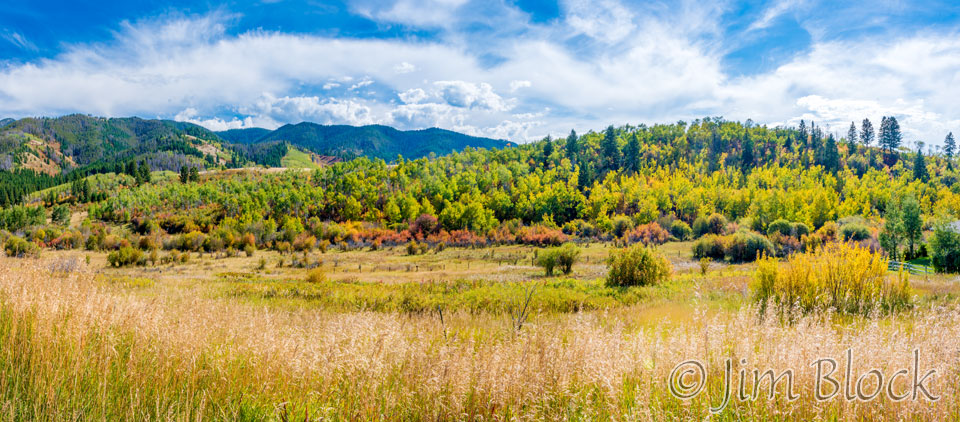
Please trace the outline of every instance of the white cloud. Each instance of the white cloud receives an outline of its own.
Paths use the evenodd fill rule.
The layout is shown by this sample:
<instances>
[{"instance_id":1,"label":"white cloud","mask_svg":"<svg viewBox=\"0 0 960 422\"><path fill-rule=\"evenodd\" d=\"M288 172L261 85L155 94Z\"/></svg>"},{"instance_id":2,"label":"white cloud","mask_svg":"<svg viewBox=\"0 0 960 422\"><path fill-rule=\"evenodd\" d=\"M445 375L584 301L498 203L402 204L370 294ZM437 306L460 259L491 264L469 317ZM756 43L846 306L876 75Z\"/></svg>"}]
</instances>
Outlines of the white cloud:
<instances>
[{"instance_id":1,"label":"white cloud","mask_svg":"<svg viewBox=\"0 0 960 422\"><path fill-rule=\"evenodd\" d=\"M585 0L570 0L563 3L567 14L566 21L573 29L590 37L609 43L617 42L622 40L632 33L635 28L632 11L617 1L611 0L599 0L595 1Z\"/></svg>"},{"instance_id":2,"label":"white cloud","mask_svg":"<svg viewBox=\"0 0 960 422\"><path fill-rule=\"evenodd\" d=\"M403 62L393 67L397 74L402 74L411 73L417 70L416 66L408 62Z\"/></svg>"},{"instance_id":3,"label":"white cloud","mask_svg":"<svg viewBox=\"0 0 960 422\"><path fill-rule=\"evenodd\" d=\"M851 120L878 119L884 114L897 116L909 138L941 143L946 131L960 132L960 72L960 38L956 34L918 35L898 39L818 42L806 53L769 72L747 77L730 77L724 70L719 50L702 36L714 30L707 12L685 2L675 16L651 18L645 11L619 13L620 4L608 0L591 9L585 2L564 3L565 19L554 27L533 28L522 36L506 37L487 46L453 37L430 42L405 39L339 39L258 31L229 36L226 30L233 16L219 15L124 24L111 43L70 46L58 57L0 67L0 116L56 115L76 112L112 116L136 115L173 117L217 129L254 126L272 127L307 120L323 123L392 124L404 130L435 126L519 141L599 128L609 124L670 122L714 115L766 124L789 123L805 118L845 129ZM566 41L586 35L594 39L591 44L612 42L617 44L586 56ZM618 26L617 19L626 20L627 31L598 27L607 18L607 26ZM490 50L500 58L492 65L477 58ZM449 13L466 6L455 1L444 6ZM578 21L577 34L569 34L568 20ZM375 84L379 97L362 88ZM372 16L388 12L371 9ZM386 11L403 8L392 4Z\"/></svg>"},{"instance_id":4,"label":"white cloud","mask_svg":"<svg viewBox=\"0 0 960 422\"><path fill-rule=\"evenodd\" d=\"M505 100L494 92L491 85L484 82L478 83L474 83L463 81L454 80L452 81L438 81L433 84L439 89L439 95L444 101L453 106L466 108L473 108L496 111L509 111L513 106L510 102Z\"/></svg>"},{"instance_id":5,"label":"white cloud","mask_svg":"<svg viewBox=\"0 0 960 422\"><path fill-rule=\"evenodd\" d=\"M0 36L5 40L17 47L23 50L34 51L39 51L36 45L21 34L17 32L13 32L6 29Z\"/></svg>"},{"instance_id":6,"label":"white cloud","mask_svg":"<svg viewBox=\"0 0 960 422\"><path fill-rule=\"evenodd\" d=\"M510 82L510 92L515 92L520 89L524 88L528 88L532 86L532 82L527 80L515 80Z\"/></svg>"}]
</instances>

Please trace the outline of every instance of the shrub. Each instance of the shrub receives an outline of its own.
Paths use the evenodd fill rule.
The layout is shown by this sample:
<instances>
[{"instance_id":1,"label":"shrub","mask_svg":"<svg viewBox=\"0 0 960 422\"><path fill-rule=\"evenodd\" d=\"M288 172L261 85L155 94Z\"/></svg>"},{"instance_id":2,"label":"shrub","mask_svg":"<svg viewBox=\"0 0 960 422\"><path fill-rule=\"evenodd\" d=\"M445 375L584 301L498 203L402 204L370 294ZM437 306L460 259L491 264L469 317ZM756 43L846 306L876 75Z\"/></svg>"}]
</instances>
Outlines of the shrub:
<instances>
[{"instance_id":1,"label":"shrub","mask_svg":"<svg viewBox=\"0 0 960 422\"><path fill-rule=\"evenodd\" d=\"M307 276L305 281L309 283L314 283L314 284L326 282L327 280L326 274L324 272L321 268L316 268L308 272Z\"/></svg>"},{"instance_id":2,"label":"shrub","mask_svg":"<svg viewBox=\"0 0 960 422\"><path fill-rule=\"evenodd\" d=\"M547 276L551 276L555 268L560 270L563 274L567 275L572 272L572 268L581 252L578 246L572 243L566 243L561 246L548 249L540 253L536 260L536 264L544 269Z\"/></svg>"},{"instance_id":3,"label":"shrub","mask_svg":"<svg viewBox=\"0 0 960 422\"><path fill-rule=\"evenodd\" d=\"M802 237L810 234L811 232L810 227L804 223L800 222L793 224L793 231L794 235L798 238L802 238Z\"/></svg>"},{"instance_id":4,"label":"shrub","mask_svg":"<svg viewBox=\"0 0 960 422\"><path fill-rule=\"evenodd\" d=\"M934 232L929 241L928 248L931 260L931 263L938 272L946 272L951 273L960 272L960 235L945 225L939 225L935 227Z\"/></svg>"},{"instance_id":5,"label":"shrub","mask_svg":"<svg viewBox=\"0 0 960 422\"><path fill-rule=\"evenodd\" d=\"M244 252L247 257L253 257L256 251L256 247L255 246L250 244L246 244L243 248Z\"/></svg>"},{"instance_id":6,"label":"shrub","mask_svg":"<svg viewBox=\"0 0 960 422\"><path fill-rule=\"evenodd\" d=\"M658 245L668 242L670 234L659 225L661 224L654 222L639 225L625 235L629 241L636 242L638 241L646 245Z\"/></svg>"},{"instance_id":7,"label":"shrub","mask_svg":"<svg viewBox=\"0 0 960 422\"><path fill-rule=\"evenodd\" d=\"M725 255L728 260L733 263L751 262L759 258L761 255L768 256L774 255L775 251L772 243L765 237L756 233L747 231L738 231L726 242Z\"/></svg>"},{"instance_id":8,"label":"shrub","mask_svg":"<svg viewBox=\"0 0 960 422\"><path fill-rule=\"evenodd\" d=\"M708 227L706 218L702 216L698 216L694 221L692 227L693 235L698 238L708 233L709 228Z\"/></svg>"},{"instance_id":9,"label":"shrub","mask_svg":"<svg viewBox=\"0 0 960 422\"><path fill-rule=\"evenodd\" d=\"M623 236L634 227L634 222L629 217L623 216L617 216L612 219L612 233L615 237L619 238Z\"/></svg>"},{"instance_id":10,"label":"shrub","mask_svg":"<svg viewBox=\"0 0 960 422\"><path fill-rule=\"evenodd\" d=\"M714 234L710 234L699 239L693 244L693 256L698 259L706 258L718 260L724 259L725 253L725 249L723 240L721 237Z\"/></svg>"},{"instance_id":11,"label":"shrub","mask_svg":"<svg viewBox=\"0 0 960 422\"><path fill-rule=\"evenodd\" d=\"M707 228L709 233L718 234L723 234L726 227L728 223L727 219L723 215L715 213L708 217L707 222Z\"/></svg>"},{"instance_id":12,"label":"shrub","mask_svg":"<svg viewBox=\"0 0 960 422\"><path fill-rule=\"evenodd\" d=\"M107 259L109 264L114 267L121 267L141 264L141 260L145 262L142 251L138 249L130 247L123 247L118 250L112 252L108 254Z\"/></svg>"},{"instance_id":13,"label":"shrub","mask_svg":"<svg viewBox=\"0 0 960 422\"><path fill-rule=\"evenodd\" d=\"M769 302L783 310L796 306L804 313L828 309L845 314L869 314L877 305L884 312L894 312L911 307L911 297L907 276L903 273L892 279L887 278L887 262L882 255L854 245L833 243L816 251L794 254L785 263L769 257L760 260L753 282L754 298L764 310Z\"/></svg>"},{"instance_id":14,"label":"shrub","mask_svg":"<svg viewBox=\"0 0 960 422\"><path fill-rule=\"evenodd\" d=\"M541 225L524 227L519 230L517 238L520 243L538 246L555 246L560 245L569 240L568 236L564 234L561 230L549 228Z\"/></svg>"},{"instance_id":15,"label":"shrub","mask_svg":"<svg viewBox=\"0 0 960 422\"><path fill-rule=\"evenodd\" d=\"M685 240L689 239L692 235L692 229L688 224L681 220L675 220L670 227L670 232L673 236L679 240Z\"/></svg>"},{"instance_id":16,"label":"shrub","mask_svg":"<svg viewBox=\"0 0 960 422\"><path fill-rule=\"evenodd\" d=\"M39 247L35 244L17 236L10 236L6 241L4 245L4 251L7 256L20 258L28 256L35 256L39 254Z\"/></svg>"},{"instance_id":17,"label":"shrub","mask_svg":"<svg viewBox=\"0 0 960 422\"><path fill-rule=\"evenodd\" d=\"M772 235L775 233L779 234L783 236L794 236L793 228L793 224L788 221L784 219L778 219L768 225L767 232L766 232L768 236Z\"/></svg>"},{"instance_id":18,"label":"shrub","mask_svg":"<svg viewBox=\"0 0 960 422\"><path fill-rule=\"evenodd\" d=\"M429 245L425 242L419 242L412 240L406 244L406 250L408 255L412 255L425 254L429 249Z\"/></svg>"},{"instance_id":19,"label":"shrub","mask_svg":"<svg viewBox=\"0 0 960 422\"><path fill-rule=\"evenodd\" d=\"M840 238L844 241L862 241L871 238L870 230L866 225L859 223L850 223L842 226L840 229Z\"/></svg>"},{"instance_id":20,"label":"shrub","mask_svg":"<svg viewBox=\"0 0 960 422\"><path fill-rule=\"evenodd\" d=\"M607 278L607 284L613 286L637 286L656 285L668 279L672 271L671 265L667 259L653 250L641 245L635 245L630 247L612 250L608 259L609 270Z\"/></svg>"},{"instance_id":21,"label":"shrub","mask_svg":"<svg viewBox=\"0 0 960 422\"><path fill-rule=\"evenodd\" d=\"M438 218L429 214L422 214L411 222L409 229L412 234L419 234L423 236L436 233L436 232L439 227Z\"/></svg>"}]
</instances>

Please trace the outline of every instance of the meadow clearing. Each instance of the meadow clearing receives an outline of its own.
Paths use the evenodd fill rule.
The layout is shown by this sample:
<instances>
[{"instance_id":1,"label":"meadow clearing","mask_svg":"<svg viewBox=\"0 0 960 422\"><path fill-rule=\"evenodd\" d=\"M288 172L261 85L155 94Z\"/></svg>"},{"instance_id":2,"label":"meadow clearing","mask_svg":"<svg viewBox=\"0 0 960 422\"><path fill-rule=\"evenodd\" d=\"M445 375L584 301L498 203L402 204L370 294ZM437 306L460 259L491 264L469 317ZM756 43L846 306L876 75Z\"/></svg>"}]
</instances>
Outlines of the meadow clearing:
<instances>
[{"instance_id":1,"label":"meadow clearing","mask_svg":"<svg viewBox=\"0 0 960 422\"><path fill-rule=\"evenodd\" d=\"M703 268L690 255L690 242L672 242L657 249L673 263L671 279L655 286L617 288L604 285L609 242L586 245L571 275L547 277L533 263L536 248L518 245L472 249L452 248L410 257L402 247L313 253L305 259L321 267L325 279L307 281L311 269L290 267L293 256L260 250L253 257L194 256L188 263L129 268L108 268L103 252L45 251L37 258L0 258L0 417L5 419L76 420L509 420L545 419L684 420L703 419L723 402L725 361L732 359L732 372L795 370L795 400L788 400L782 384L772 400L762 384L756 399L740 399L736 377L728 404L712 418L723 420L899 419L938 420L960 418L960 307L956 302L956 275L909 276L915 306L904 313L851 316L822 311L785 317L770 311L761 319L750 292L758 264L732 265L714 262ZM852 349L854 378L876 367L886 383L898 369L909 370L890 387L896 396L912 388L915 348L919 351L919 372L937 371L925 385L937 401L919 397L896 401L885 392L870 400L844 400L843 393L821 403L815 398L816 359L833 358L842 365L834 375L842 383L847 348ZM668 380L677 363L697 358L707 370L706 388L693 399L680 399L669 392ZM867 374L862 384L866 393L877 391L876 377ZM743 389L751 393L752 377Z\"/></svg>"}]
</instances>

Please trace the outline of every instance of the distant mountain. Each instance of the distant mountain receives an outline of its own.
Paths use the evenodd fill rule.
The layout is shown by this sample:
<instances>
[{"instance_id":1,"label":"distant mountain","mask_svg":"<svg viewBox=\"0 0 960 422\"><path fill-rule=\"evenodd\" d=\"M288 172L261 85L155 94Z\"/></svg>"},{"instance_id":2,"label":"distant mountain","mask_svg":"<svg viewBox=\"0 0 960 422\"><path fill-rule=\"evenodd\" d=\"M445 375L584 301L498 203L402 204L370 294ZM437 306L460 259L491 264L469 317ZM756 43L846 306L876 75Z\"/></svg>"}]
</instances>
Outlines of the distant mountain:
<instances>
[{"instance_id":1,"label":"distant mountain","mask_svg":"<svg viewBox=\"0 0 960 422\"><path fill-rule=\"evenodd\" d=\"M116 163L133 159L146 160L154 169L176 169L187 162L202 165L203 161L220 160L217 144L222 141L216 134L200 126L189 123L166 120L141 119L136 117L124 118L104 118L76 114L55 118L27 118L14 121L0 127L0 163L10 163L9 167L25 168L50 174L58 174L65 170L93 165L112 166Z\"/></svg>"},{"instance_id":2,"label":"distant mountain","mask_svg":"<svg viewBox=\"0 0 960 422\"><path fill-rule=\"evenodd\" d=\"M343 125L326 125L305 122L297 124L289 124L261 136L253 143L283 141L320 155L347 158L364 155L393 161L399 154L406 158L416 159L433 153L440 155L470 147L479 148L502 148L516 145L507 141L471 136L447 130L435 128L409 131L401 131L388 126L372 125L358 127ZM234 139L238 142L248 142L253 132L231 133L217 132L223 139Z\"/></svg>"},{"instance_id":3,"label":"distant mountain","mask_svg":"<svg viewBox=\"0 0 960 422\"><path fill-rule=\"evenodd\" d=\"M215 132L219 137L228 142L242 144L251 144L271 133L270 130L262 128L246 128L244 129L232 129L224 131Z\"/></svg>"},{"instance_id":4,"label":"distant mountain","mask_svg":"<svg viewBox=\"0 0 960 422\"><path fill-rule=\"evenodd\" d=\"M127 118L105 118L76 114L53 118L0 119L0 170L28 169L54 176L75 169L84 169L89 172L112 171L131 160L147 162L153 170L177 170L184 165L208 167L212 165L241 166L252 163L279 167L291 149L306 152L312 161L322 163L362 156L378 157L390 161L399 156L416 159L433 153L440 155L470 147L483 148L499 148L515 145L506 141L471 136L436 128L412 131L403 131L379 125L357 127L341 125L332 126L310 123L288 124L273 131L259 128L239 129L215 132L191 123L131 117Z\"/></svg>"}]
</instances>

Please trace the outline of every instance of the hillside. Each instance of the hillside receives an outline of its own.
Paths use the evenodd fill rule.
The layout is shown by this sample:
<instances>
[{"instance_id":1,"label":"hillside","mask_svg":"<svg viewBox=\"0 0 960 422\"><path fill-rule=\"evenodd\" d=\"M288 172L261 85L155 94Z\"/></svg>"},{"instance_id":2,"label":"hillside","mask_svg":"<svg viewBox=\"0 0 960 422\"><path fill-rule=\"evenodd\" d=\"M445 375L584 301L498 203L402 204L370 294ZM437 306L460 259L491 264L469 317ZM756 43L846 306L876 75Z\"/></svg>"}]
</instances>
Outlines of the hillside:
<instances>
[{"instance_id":1,"label":"hillside","mask_svg":"<svg viewBox=\"0 0 960 422\"><path fill-rule=\"evenodd\" d=\"M134 159L147 161L153 168L176 169L185 164L202 165L204 160L225 161L230 158L220 153L220 138L212 132L194 124L164 120L151 120L134 117L126 118L103 118L76 114L55 118L27 118L10 122L0 128L0 169L20 168L55 175L68 170L95 165L105 165Z\"/></svg>"},{"instance_id":2,"label":"hillside","mask_svg":"<svg viewBox=\"0 0 960 422\"><path fill-rule=\"evenodd\" d=\"M232 129L224 131L216 132L219 137L224 140L231 143L246 144L251 144L271 133L270 130L262 128L247 128L243 129Z\"/></svg>"},{"instance_id":3,"label":"hillside","mask_svg":"<svg viewBox=\"0 0 960 422\"><path fill-rule=\"evenodd\" d=\"M322 125L306 122L296 124L289 124L264 134L261 129L234 130L216 133L223 139L239 143L259 143L275 141L283 141L321 155L348 158L364 155L393 161L398 155L415 159L433 154L442 155L468 147L481 148L501 148L515 145L511 142L471 136L447 130L435 128L410 131L401 131L387 126L373 125L359 127L343 125ZM258 139L250 140L258 134L262 134Z\"/></svg>"}]
</instances>

